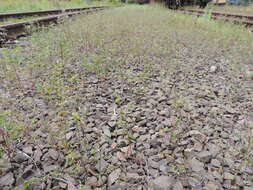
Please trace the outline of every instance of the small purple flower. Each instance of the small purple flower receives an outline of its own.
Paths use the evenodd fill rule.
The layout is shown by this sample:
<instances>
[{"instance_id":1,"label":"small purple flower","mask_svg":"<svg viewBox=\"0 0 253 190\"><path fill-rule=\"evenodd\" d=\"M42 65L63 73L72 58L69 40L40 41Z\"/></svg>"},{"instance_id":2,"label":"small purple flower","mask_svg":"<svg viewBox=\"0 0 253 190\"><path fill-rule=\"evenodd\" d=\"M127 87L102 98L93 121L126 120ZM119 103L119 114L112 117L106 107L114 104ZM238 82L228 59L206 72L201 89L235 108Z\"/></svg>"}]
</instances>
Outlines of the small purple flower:
<instances>
[{"instance_id":1,"label":"small purple flower","mask_svg":"<svg viewBox=\"0 0 253 190\"><path fill-rule=\"evenodd\" d=\"M246 123L245 119L241 119L243 120L239 120L238 123L242 125Z\"/></svg>"}]
</instances>

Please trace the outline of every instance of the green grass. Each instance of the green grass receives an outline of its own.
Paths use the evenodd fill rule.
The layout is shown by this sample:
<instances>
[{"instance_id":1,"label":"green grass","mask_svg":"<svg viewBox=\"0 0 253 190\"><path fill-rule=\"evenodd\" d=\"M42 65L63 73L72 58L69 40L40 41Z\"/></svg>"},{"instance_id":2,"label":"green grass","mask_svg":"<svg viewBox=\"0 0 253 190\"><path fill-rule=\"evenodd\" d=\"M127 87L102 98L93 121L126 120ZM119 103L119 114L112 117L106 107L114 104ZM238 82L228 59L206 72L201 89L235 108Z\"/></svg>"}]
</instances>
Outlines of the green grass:
<instances>
[{"instance_id":1,"label":"green grass","mask_svg":"<svg viewBox=\"0 0 253 190\"><path fill-rule=\"evenodd\" d=\"M1 142L0 149L0 156L1 158L3 154L9 151L9 147L13 141L17 140L17 139L21 134L24 129L24 125L23 123L12 118L10 114L6 112L0 111L0 131L1 129L0 138Z\"/></svg>"},{"instance_id":2,"label":"green grass","mask_svg":"<svg viewBox=\"0 0 253 190\"><path fill-rule=\"evenodd\" d=\"M110 3L106 1L102 1L82 0L69 0L71 1L65 0L0 0L0 13L11 12L27 11L38 10L47 10L51 9L68 8L83 7L92 6L103 5L107 5Z\"/></svg>"},{"instance_id":3,"label":"green grass","mask_svg":"<svg viewBox=\"0 0 253 190\"><path fill-rule=\"evenodd\" d=\"M16 140L19 136L24 127L25 126L21 123L13 119L10 119L10 114L9 114L5 112L0 112L0 128L3 129L4 129L5 133L9 136L11 140Z\"/></svg>"}]
</instances>

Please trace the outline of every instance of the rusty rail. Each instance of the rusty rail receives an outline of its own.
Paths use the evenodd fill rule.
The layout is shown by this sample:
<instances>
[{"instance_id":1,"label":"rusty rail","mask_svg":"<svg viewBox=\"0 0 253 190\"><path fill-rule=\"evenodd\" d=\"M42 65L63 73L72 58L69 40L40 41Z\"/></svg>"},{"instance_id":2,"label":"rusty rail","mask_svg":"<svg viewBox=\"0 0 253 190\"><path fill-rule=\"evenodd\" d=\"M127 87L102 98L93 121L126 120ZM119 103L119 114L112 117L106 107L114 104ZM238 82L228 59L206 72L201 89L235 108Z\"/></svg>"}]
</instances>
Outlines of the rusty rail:
<instances>
[{"instance_id":1,"label":"rusty rail","mask_svg":"<svg viewBox=\"0 0 253 190\"><path fill-rule=\"evenodd\" d=\"M41 17L27 21L20 22L8 24L0 25L0 46L10 40L12 40L16 39L21 36L27 35L27 31L26 28L31 25L36 26L48 25L49 24L54 23L56 24L58 22L59 18L71 17L72 16L83 13L90 13L95 11L102 10L110 7L94 7L92 8L86 9L79 11L71 12L67 13L59 14L48 16Z\"/></svg>"},{"instance_id":2,"label":"rusty rail","mask_svg":"<svg viewBox=\"0 0 253 190\"><path fill-rule=\"evenodd\" d=\"M230 13L214 12L207 12L203 10L185 9L179 11L186 14L193 14L191 15L201 16L205 14L210 14L212 19L222 19L226 21L230 21L236 24L242 24L246 26L246 27L250 27L253 26L253 15L248 15L234 14Z\"/></svg>"},{"instance_id":3,"label":"rusty rail","mask_svg":"<svg viewBox=\"0 0 253 190\"><path fill-rule=\"evenodd\" d=\"M105 8L109 6L99 6L97 7L93 7L77 8L61 9L49 10L35 11L23 12L5 13L0 13L0 21L1 21L12 18L19 18L31 16L44 16L60 14L71 12L74 12L87 10L91 10L99 8Z\"/></svg>"}]
</instances>

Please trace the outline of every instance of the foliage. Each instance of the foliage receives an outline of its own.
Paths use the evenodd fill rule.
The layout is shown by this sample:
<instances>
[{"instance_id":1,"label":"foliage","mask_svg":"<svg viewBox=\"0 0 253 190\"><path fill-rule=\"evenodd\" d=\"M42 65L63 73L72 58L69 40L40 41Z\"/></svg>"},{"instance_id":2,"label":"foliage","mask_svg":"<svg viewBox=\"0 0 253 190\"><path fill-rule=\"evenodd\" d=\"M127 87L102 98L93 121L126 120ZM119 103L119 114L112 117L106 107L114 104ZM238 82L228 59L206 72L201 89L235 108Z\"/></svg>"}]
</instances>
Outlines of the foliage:
<instances>
[{"instance_id":1,"label":"foliage","mask_svg":"<svg viewBox=\"0 0 253 190\"><path fill-rule=\"evenodd\" d=\"M21 123L17 121L13 120L10 119L10 115L8 113L4 112L0 112L0 128L3 129L8 136L11 140L16 140L19 136L20 135L22 130L24 129L24 125Z\"/></svg>"}]
</instances>

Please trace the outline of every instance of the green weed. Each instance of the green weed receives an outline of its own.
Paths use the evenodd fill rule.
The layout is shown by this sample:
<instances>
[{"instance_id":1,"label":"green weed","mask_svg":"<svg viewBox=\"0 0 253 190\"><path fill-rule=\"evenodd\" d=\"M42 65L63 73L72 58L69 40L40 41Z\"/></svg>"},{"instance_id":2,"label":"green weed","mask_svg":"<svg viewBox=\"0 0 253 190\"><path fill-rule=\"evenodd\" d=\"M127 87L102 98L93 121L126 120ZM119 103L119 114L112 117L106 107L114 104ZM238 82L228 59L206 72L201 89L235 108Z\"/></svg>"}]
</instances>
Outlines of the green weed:
<instances>
[{"instance_id":1,"label":"green weed","mask_svg":"<svg viewBox=\"0 0 253 190\"><path fill-rule=\"evenodd\" d=\"M7 135L11 140L15 140L20 136L22 131L24 128L25 127L23 123L20 122L13 119L10 119L10 114L6 112L0 112L0 128L4 129L7 134Z\"/></svg>"}]
</instances>

